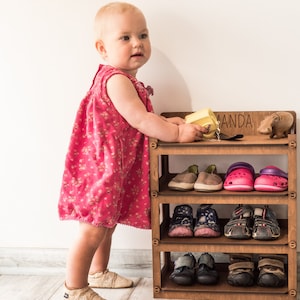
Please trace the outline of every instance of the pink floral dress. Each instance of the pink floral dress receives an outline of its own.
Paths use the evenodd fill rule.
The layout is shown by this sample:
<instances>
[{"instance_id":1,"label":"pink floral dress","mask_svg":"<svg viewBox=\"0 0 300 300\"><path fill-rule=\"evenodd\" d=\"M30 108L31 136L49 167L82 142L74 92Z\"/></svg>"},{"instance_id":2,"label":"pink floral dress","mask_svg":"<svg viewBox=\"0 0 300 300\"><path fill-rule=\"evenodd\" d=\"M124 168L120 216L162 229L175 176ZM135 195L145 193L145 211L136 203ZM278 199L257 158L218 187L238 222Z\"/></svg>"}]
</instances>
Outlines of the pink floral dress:
<instances>
[{"instance_id":1,"label":"pink floral dress","mask_svg":"<svg viewBox=\"0 0 300 300\"><path fill-rule=\"evenodd\" d=\"M66 159L60 197L58 207L60 220L76 220L98 226L102 226L110 228L119 223L146 229L150 228L149 166L149 158L148 137L129 125L116 109L107 94L106 85L109 78L116 74L122 74L130 79L135 87L140 98L148 111L153 111L149 96L151 88L145 88L143 84L130 75L110 66L100 65L89 91L81 103L76 118Z\"/></svg>"}]
</instances>

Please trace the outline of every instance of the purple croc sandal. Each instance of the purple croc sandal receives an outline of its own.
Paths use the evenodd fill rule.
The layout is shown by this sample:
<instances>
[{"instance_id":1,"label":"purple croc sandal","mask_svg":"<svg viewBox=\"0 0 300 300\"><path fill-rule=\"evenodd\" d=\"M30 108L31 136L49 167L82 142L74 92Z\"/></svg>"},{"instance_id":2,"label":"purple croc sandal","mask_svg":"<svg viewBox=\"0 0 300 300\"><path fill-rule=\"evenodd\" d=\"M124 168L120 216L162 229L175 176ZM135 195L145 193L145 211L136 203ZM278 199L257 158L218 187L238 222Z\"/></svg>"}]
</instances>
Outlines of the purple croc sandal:
<instances>
[{"instance_id":1,"label":"purple croc sandal","mask_svg":"<svg viewBox=\"0 0 300 300\"><path fill-rule=\"evenodd\" d=\"M254 187L254 182L255 172L253 166L248 163L244 162L236 162L229 167L225 176L225 180L223 186L225 190L234 191L252 191Z\"/></svg>"},{"instance_id":2,"label":"purple croc sandal","mask_svg":"<svg viewBox=\"0 0 300 300\"><path fill-rule=\"evenodd\" d=\"M261 170L260 171L260 175L255 179L254 186L255 190L259 191L274 192L279 192L284 191L288 189L288 174L283 171L275 166L267 166Z\"/></svg>"}]
</instances>

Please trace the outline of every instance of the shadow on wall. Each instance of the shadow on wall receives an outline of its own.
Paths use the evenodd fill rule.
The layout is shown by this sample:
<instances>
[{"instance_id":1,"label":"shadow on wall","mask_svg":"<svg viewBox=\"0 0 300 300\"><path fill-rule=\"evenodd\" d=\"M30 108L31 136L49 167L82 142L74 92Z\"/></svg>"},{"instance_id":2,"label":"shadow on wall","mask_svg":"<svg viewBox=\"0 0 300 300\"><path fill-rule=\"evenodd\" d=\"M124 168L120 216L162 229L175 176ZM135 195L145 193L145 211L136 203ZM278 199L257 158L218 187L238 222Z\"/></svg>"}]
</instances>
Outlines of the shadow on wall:
<instances>
[{"instance_id":1,"label":"shadow on wall","mask_svg":"<svg viewBox=\"0 0 300 300\"><path fill-rule=\"evenodd\" d=\"M152 48L152 54L148 63L139 71L138 78L146 85L151 85L154 90L154 95L151 99L156 113L159 114L163 112L182 111L191 111L192 107L191 98L185 81L176 67L168 58L165 54L156 48Z\"/></svg>"}]
</instances>

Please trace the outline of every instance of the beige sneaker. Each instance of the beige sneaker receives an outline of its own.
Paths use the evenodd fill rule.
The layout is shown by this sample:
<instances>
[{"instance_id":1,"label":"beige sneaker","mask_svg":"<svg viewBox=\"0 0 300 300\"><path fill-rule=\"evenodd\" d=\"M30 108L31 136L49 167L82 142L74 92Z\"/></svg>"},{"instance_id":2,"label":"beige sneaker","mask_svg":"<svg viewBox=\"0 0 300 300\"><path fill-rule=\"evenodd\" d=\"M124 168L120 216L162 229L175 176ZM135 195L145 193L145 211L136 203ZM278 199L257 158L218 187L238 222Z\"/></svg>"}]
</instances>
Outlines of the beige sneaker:
<instances>
[{"instance_id":1,"label":"beige sneaker","mask_svg":"<svg viewBox=\"0 0 300 300\"><path fill-rule=\"evenodd\" d=\"M103 271L105 272L101 272L90 275L88 277L89 286L91 287L98 288L125 288L132 287L133 285L133 281L117 274L118 273L111 272L108 270Z\"/></svg>"},{"instance_id":2,"label":"beige sneaker","mask_svg":"<svg viewBox=\"0 0 300 300\"><path fill-rule=\"evenodd\" d=\"M212 192L221 190L223 186L223 182L221 177L217 174L217 170L216 165L212 164L207 167L205 171L200 172L196 181L195 182L194 187L195 191Z\"/></svg>"},{"instance_id":3,"label":"beige sneaker","mask_svg":"<svg viewBox=\"0 0 300 300\"><path fill-rule=\"evenodd\" d=\"M90 286L83 288L79 289L69 290L65 285L64 290L64 299L73 300L107 300L101 297L89 287Z\"/></svg>"},{"instance_id":4,"label":"beige sneaker","mask_svg":"<svg viewBox=\"0 0 300 300\"><path fill-rule=\"evenodd\" d=\"M195 181L197 180L198 172L198 166L196 165L191 165L184 171L178 174L174 177L172 179L168 184L168 188L172 190L182 191L186 191L193 190Z\"/></svg>"}]
</instances>

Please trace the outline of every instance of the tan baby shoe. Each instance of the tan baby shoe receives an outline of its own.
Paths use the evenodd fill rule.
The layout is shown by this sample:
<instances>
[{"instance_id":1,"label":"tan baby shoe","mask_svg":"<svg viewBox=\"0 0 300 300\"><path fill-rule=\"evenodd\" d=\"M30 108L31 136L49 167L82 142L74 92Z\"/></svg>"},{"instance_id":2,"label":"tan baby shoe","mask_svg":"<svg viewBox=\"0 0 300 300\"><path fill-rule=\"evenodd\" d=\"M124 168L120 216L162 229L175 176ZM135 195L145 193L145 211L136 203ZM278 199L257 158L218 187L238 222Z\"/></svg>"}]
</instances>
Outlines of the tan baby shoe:
<instances>
[{"instance_id":1,"label":"tan baby shoe","mask_svg":"<svg viewBox=\"0 0 300 300\"><path fill-rule=\"evenodd\" d=\"M79 289L75 289L69 290L65 285L64 290L64 299L73 300L107 300L101 297L88 286L84 288Z\"/></svg>"},{"instance_id":2,"label":"tan baby shoe","mask_svg":"<svg viewBox=\"0 0 300 300\"><path fill-rule=\"evenodd\" d=\"M108 269L103 272L99 272L88 276L88 280L89 284L90 287L99 288L125 288L132 287L133 285L133 281L124 277L121 276L114 272L110 272Z\"/></svg>"}]
</instances>

